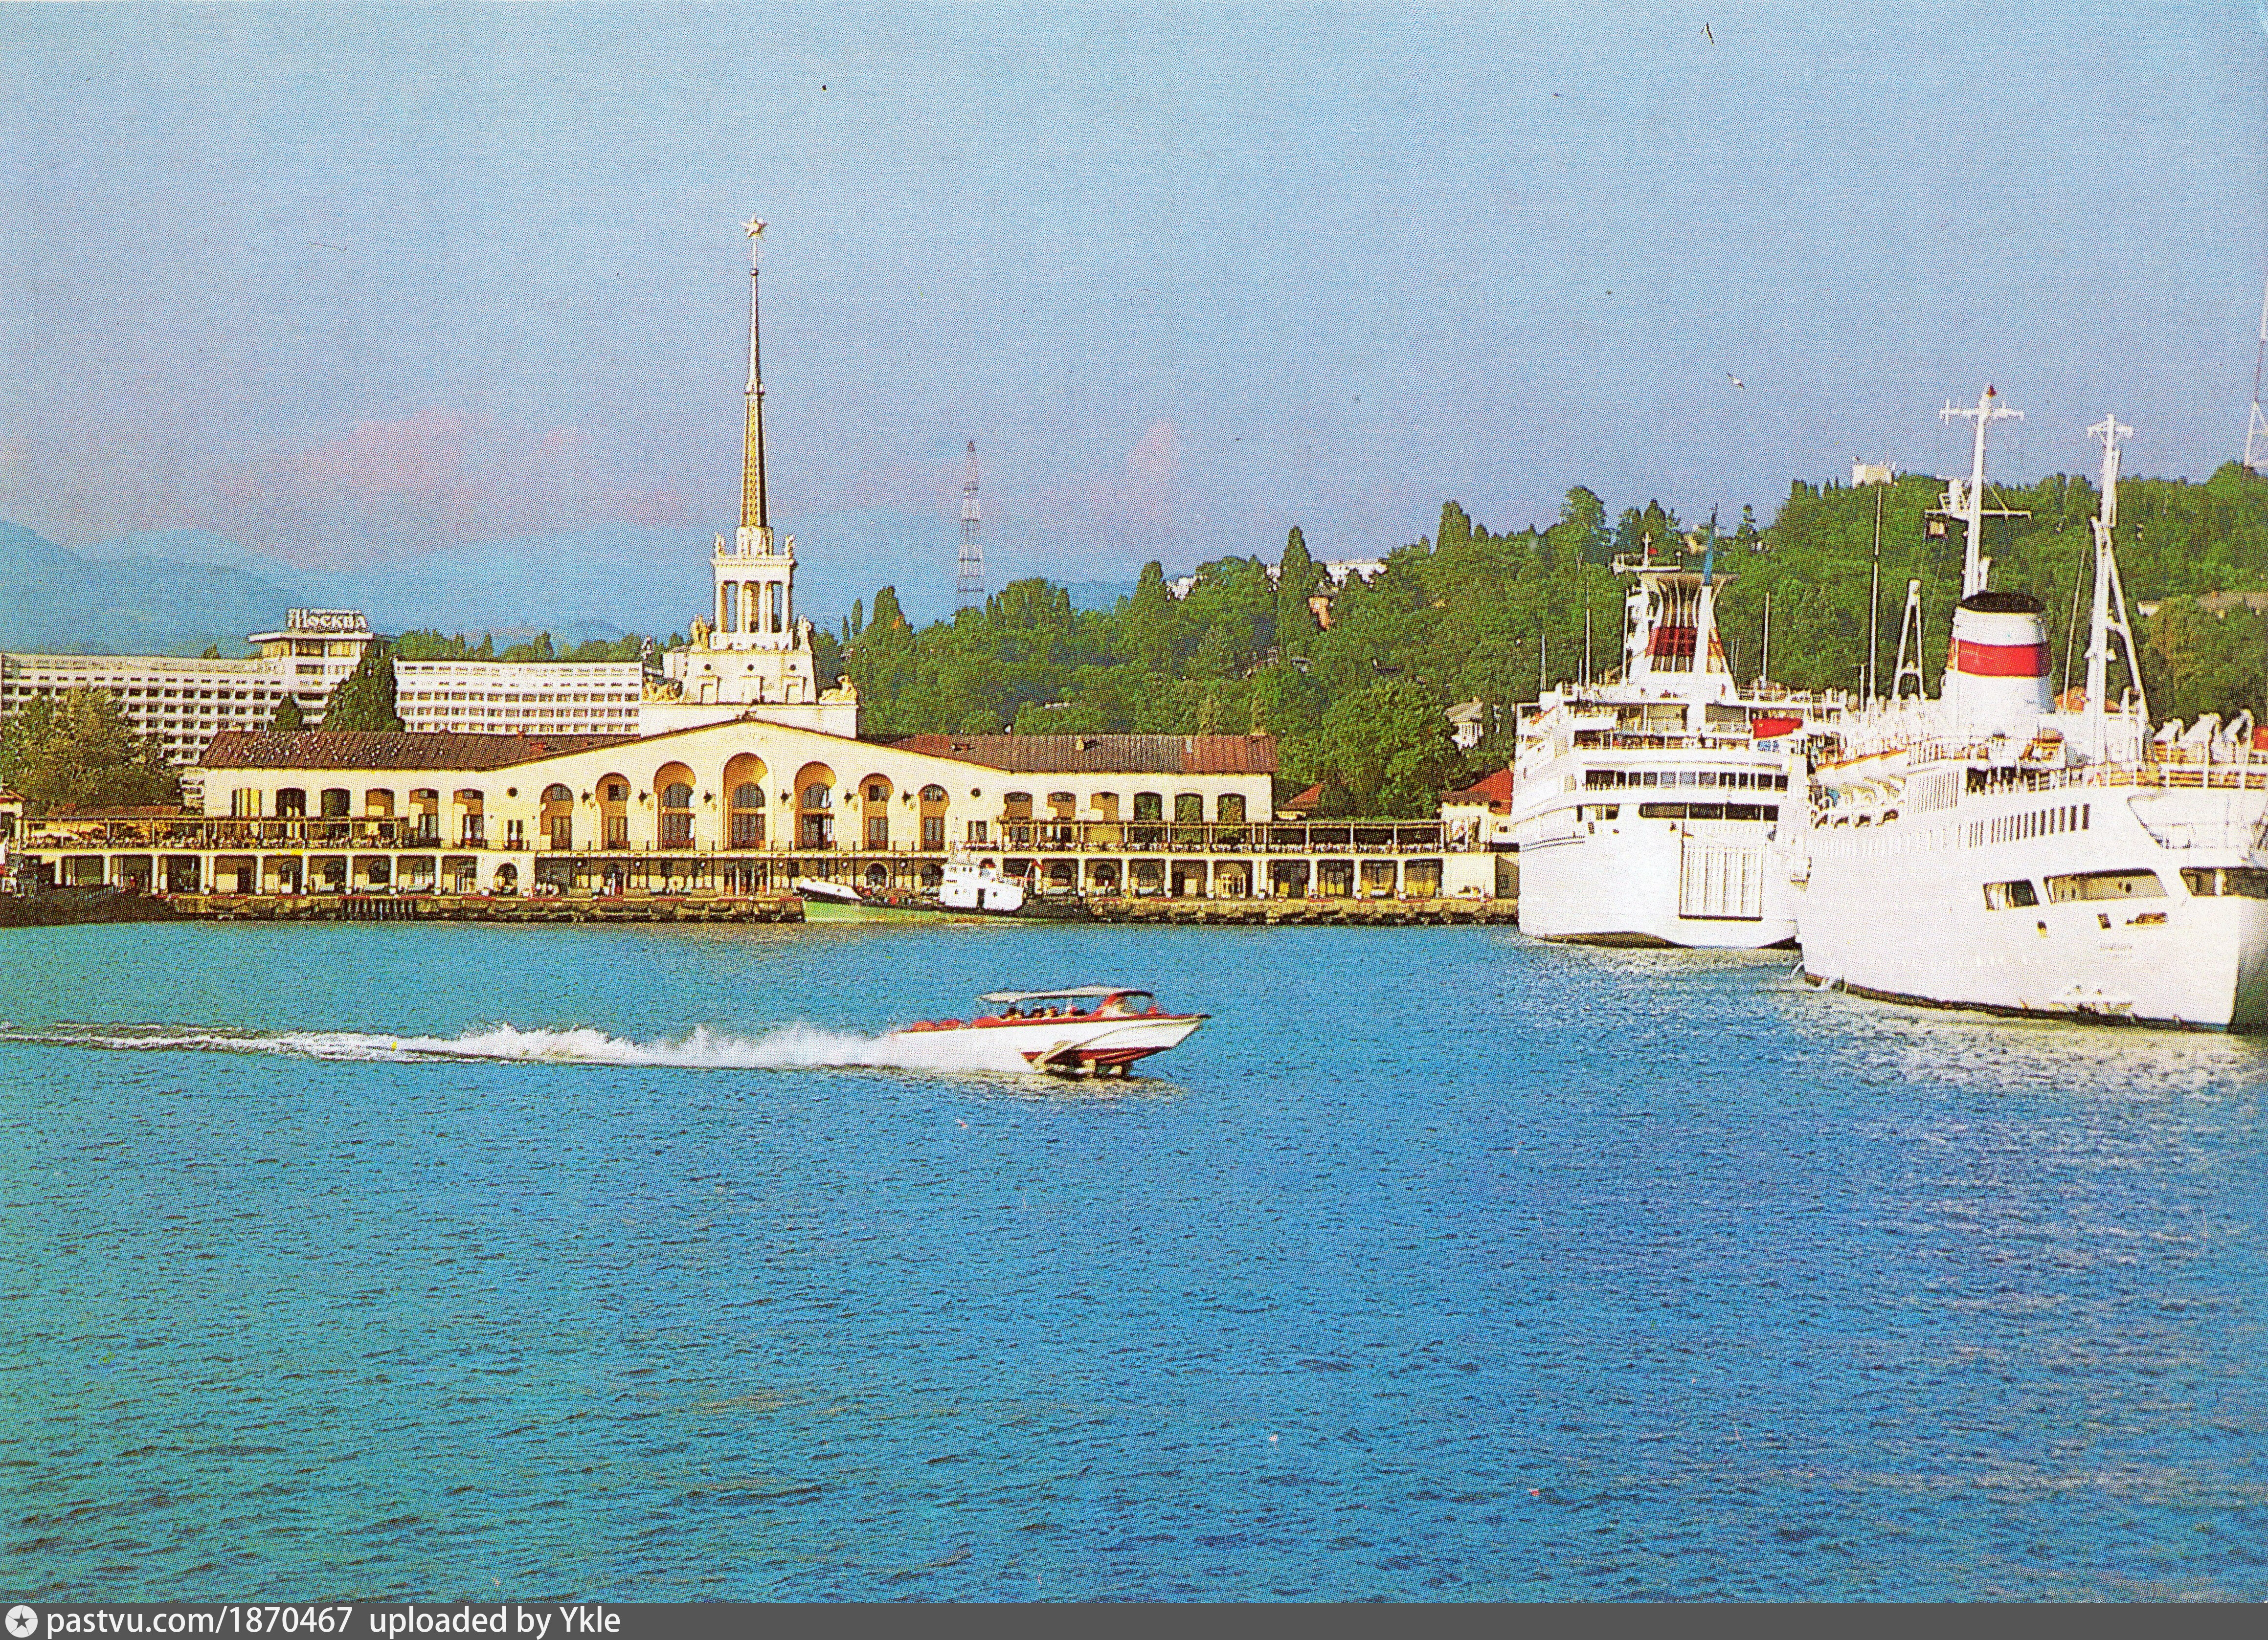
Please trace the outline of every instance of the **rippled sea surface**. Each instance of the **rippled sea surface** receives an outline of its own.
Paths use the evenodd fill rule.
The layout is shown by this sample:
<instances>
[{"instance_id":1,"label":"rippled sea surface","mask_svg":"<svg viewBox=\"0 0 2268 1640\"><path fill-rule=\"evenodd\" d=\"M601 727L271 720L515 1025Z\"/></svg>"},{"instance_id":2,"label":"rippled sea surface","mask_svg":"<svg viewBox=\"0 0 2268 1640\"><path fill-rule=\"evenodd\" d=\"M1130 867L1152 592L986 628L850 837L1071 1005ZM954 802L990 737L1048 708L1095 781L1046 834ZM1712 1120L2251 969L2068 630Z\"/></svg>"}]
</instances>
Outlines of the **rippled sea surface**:
<instances>
[{"instance_id":1,"label":"rippled sea surface","mask_svg":"<svg viewBox=\"0 0 2268 1640\"><path fill-rule=\"evenodd\" d=\"M847 926L748 930L187 925L0 931L0 1558L11 1597L1219 1598L2268 1597L2268 1043L1904 1011L1791 987L1786 960L1559 950L1503 931ZM968 1011L976 990L1104 980L1149 986L1214 1019L1126 1087L1063 1087L861 1063L887 1024Z\"/></svg>"}]
</instances>

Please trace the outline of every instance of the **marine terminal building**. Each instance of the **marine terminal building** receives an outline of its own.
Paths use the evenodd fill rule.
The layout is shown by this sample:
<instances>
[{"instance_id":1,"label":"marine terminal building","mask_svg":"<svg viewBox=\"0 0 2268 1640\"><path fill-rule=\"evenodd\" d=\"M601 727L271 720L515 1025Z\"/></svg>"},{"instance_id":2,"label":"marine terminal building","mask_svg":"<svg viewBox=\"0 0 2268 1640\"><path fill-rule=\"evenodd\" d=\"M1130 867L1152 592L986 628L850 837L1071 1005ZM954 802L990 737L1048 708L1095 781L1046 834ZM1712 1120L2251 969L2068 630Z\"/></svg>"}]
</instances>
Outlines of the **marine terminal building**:
<instances>
[{"instance_id":1,"label":"marine terminal building","mask_svg":"<svg viewBox=\"0 0 2268 1640\"><path fill-rule=\"evenodd\" d=\"M948 850L973 849L1017 868L1044 857L1053 886L1111 894L1132 881L1162 893L1177 876L1183 892L1252 892L1253 860L1222 858L1224 837L1269 818L1275 748L1265 738L1130 736L1066 738L984 737L959 743L959 755L919 741L885 746L747 719L636 739L243 733L217 741L205 760L203 844L216 892L414 890L592 893L780 893L799 875L910 887L934 886Z\"/></svg>"},{"instance_id":2,"label":"marine terminal building","mask_svg":"<svg viewBox=\"0 0 2268 1640\"><path fill-rule=\"evenodd\" d=\"M186 894L249 894L415 893L728 896L784 893L799 877L915 888L935 886L954 852L1034 875L1043 891L1211 898L1489 894L1495 886L1491 857L1471 848L1445 850L1440 821L1277 821L1271 809L1276 748L1270 736L922 736L880 744L748 718L647 737L234 732L217 738L205 757L202 816L52 819L25 849L59 884L112 883Z\"/></svg>"}]
</instances>

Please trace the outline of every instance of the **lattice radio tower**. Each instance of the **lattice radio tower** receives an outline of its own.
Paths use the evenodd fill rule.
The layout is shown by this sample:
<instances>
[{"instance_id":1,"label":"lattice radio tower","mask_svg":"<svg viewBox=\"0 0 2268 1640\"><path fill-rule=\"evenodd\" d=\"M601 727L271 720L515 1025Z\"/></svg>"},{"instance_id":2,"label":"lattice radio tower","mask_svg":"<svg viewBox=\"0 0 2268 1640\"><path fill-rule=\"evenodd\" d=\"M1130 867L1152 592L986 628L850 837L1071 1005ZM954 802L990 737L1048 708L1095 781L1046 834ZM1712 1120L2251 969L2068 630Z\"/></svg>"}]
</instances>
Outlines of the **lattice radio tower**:
<instances>
[{"instance_id":1,"label":"lattice radio tower","mask_svg":"<svg viewBox=\"0 0 2268 1640\"><path fill-rule=\"evenodd\" d=\"M2268 363L2268 290L2264 290L2263 312L2259 333L2260 346L2256 357L2256 380L2249 422L2243 464L2248 470L2260 472L2262 458L2268 457L2268 449L2262 449L2263 443L2268 443L2268 417L2264 417L2261 402L2263 364Z\"/></svg>"},{"instance_id":2,"label":"lattice radio tower","mask_svg":"<svg viewBox=\"0 0 2268 1640\"><path fill-rule=\"evenodd\" d=\"M985 602L984 572L981 541L977 459L973 438L967 445L967 463L961 520L961 534L956 591L957 608L981 607Z\"/></svg>"}]
</instances>

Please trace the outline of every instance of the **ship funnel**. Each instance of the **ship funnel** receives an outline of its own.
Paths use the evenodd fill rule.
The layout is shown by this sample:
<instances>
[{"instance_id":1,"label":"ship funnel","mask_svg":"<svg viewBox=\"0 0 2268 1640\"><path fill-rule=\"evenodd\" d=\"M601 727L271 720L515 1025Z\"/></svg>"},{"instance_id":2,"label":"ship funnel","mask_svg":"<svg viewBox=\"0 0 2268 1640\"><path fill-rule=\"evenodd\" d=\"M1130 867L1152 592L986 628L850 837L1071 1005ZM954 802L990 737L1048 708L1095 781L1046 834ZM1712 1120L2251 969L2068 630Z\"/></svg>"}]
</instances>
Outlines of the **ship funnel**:
<instances>
[{"instance_id":1,"label":"ship funnel","mask_svg":"<svg viewBox=\"0 0 2268 1640\"><path fill-rule=\"evenodd\" d=\"M1970 732L2029 736L2041 715L2050 710L2049 651L2042 604L2023 593L1983 591L1963 599L1955 610L1945 691L1956 723Z\"/></svg>"}]
</instances>

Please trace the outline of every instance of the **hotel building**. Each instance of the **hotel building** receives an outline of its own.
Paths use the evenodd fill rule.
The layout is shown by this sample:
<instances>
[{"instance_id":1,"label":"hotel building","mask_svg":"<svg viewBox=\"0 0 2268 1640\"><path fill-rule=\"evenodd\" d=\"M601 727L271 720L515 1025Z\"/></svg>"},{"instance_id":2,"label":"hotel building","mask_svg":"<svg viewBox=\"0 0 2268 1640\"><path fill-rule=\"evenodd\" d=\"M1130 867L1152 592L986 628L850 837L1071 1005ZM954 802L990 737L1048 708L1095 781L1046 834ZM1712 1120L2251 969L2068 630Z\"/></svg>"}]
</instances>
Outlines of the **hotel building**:
<instances>
[{"instance_id":1,"label":"hotel building","mask_svg":"<svg viewBox=\"0 0 2268 1640\"><path fill-rule=\"evenodd\" d=\"M266 727L287 695L297 700L309 726L319 726L332 692L355 670L373 636L359 611L293 608L283 630L250 635L260 653L250 658L202 658L166 656L75 655L0 652L0 720L13 719L34 698L81 688L107 691L136 735L158 741L172 762L193 766L219 732Z\"/></svg>"}]
</instances>

